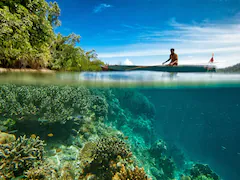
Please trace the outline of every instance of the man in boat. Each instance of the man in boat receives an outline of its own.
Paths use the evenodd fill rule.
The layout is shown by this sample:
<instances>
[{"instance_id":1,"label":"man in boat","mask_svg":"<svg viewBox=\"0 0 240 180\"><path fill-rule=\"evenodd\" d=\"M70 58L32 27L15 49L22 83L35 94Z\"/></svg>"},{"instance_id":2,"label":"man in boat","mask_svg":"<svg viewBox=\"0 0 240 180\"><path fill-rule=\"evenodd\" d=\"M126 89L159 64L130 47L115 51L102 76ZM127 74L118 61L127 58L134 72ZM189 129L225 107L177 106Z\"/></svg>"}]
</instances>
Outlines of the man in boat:
<instances>
[{"instance_id":1,"label":"man in boat","mask_svg":"<svg viewBox=\"0 0 240 180\"><path fill-rule=\"evenodd\" d=\"M163 65L167 62L171 60L171 62L167 65L172 66L177 66L178 64L178 56L175 52L174 54L174 49L173 48L171 49L170 50L171 53L169 59L163 63Z\"/></svg>"}]
</instances>

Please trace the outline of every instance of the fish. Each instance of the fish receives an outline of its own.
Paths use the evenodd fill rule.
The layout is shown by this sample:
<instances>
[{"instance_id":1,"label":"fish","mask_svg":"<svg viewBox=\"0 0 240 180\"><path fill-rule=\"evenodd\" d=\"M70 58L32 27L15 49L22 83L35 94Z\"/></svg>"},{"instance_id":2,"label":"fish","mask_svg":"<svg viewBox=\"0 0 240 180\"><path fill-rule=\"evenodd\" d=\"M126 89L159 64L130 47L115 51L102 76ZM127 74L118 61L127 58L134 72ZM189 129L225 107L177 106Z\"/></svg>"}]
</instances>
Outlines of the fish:
<instances>
[{"instance_id":1,"label":"fish","mask_svg":"<svg viewBox=\"0 0 240 180\"><path fill-rule=\"evenodd\" d=\"M38 122L42 123L47 122L49 121L45 119L40 119L39 117Z\"/></svg>"},{"instance_id":2,"label":"fish","mask_svg":"<svg viewBox=\"0 0 240 180\"><path fill-rule=\"evenodd\" d=\"M56 151L57 153L63 151L59 148L57 148Z\"/></svg>"},{"instance_id":3,"label":"fish","mask_svg":"<svg viewBox=\"0 0 240 180\"><path fill-rule=\"evenodd\" d=\"M49 133L48 136L49 137L53 137L54 136L53 133Z\"/></svg>"},{"instance_id":4,"label":"fish","mask_svg":"<svg viewBox=\"0 0 240 180\"><path fill-rule=\"evenodd\" d=\"M127 136L125 136L124 139L126 140L130 137Z\"/></svg>"},{"instance_id":5,"label":"fish","mask_svg":"<svg viewBox=\"0 0 240 180\"><path fill-rule=\"evenodd\" d=\"M238 152L237 155L240 155L240 152Z\"/></svg>"},{"instance_id":6,"label":"fish","mask_svg":"<svg viewBox=\"0 0 240 180\"><path fill-rule=\"evenodd\" d=\"M221 145L222 150L226 150L226 147L222 146Z\"/></svg>"},{"instance_id":7,"label":"fish","mask_svg":"<svg viewBox=\"0 0 240 180\"><path fill-rule=\"evenodd\" d=\"M26 178L26 176L22 175L23 176L19 176L11 179L12 180L21 180Z\"/></svg>"},{"instance_id":8,"label":"fish","mask_svg":"<svg viewBox=\"0 0 240 180\"><path fill-rule=\"evenodd\" d=\"M15 133L19 130L11 130L13 131L8 131L9 134L14 133Z\"/></svg>"}]
</instances>

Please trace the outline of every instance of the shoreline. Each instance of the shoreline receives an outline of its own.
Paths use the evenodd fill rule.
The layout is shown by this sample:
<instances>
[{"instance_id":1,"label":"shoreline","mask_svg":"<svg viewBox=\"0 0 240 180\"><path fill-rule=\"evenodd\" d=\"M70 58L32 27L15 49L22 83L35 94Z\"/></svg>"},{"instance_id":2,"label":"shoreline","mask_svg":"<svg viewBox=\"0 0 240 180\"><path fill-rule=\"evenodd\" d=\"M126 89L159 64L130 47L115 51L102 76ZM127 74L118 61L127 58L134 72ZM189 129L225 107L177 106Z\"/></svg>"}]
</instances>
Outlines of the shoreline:
<instances>
[{"instance_id":1,"label":"shoreline","mask_svg":"<svg viewBox=\"0 0 240 180\"><path fill-rule=\"evenodd\" d=\"M24 69L17 68L19 69L11 68L0 68L0 73L9 72L27 72L42 73L53 73L57 72L55 70L45 69L37 69L23 68Z\"/></svg>"}]
</instances>

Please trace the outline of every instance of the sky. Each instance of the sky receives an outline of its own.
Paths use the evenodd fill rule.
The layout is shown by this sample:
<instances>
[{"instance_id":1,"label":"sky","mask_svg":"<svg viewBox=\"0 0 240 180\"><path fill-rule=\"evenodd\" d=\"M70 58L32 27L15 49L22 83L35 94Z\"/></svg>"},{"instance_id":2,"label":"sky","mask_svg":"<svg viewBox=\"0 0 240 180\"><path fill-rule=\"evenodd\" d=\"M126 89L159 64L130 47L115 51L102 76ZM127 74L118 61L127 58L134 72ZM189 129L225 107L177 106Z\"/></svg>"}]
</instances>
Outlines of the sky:
<instances>
[{"instance_id":1,"label":"sky","mask_svg":"<svg viewBox=\"0 0 240 180\"><path fill-rule=\"evenodd\" d=\"M179 65L190 64L198 65L207 63L214 54L214 64L218 67L224 67L233 65L240 62L240 0L168 0L164 1L160 0L56 0L60 7L61 11L60 19L62 23L61 27L56 28L54 32L59 32L65 35L72 33L78 34L82 37L78 45L85 50L95 49L99 58L106 63L111 64L157 65L161 64L169 58L171 48L174 48L179 58Z\"/></svg>"}]
</instances>

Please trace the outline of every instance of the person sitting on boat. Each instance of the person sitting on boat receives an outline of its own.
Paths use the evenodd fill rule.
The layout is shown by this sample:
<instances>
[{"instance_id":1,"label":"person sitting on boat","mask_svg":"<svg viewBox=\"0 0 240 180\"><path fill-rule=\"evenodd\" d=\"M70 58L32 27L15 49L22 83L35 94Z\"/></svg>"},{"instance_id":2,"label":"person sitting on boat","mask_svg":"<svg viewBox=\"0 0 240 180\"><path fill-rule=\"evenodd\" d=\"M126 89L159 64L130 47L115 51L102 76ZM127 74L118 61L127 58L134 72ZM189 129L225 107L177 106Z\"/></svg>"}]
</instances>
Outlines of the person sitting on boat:
<instances>
[{"instance_id":1,"label":"person sitting on boat","mask_svg":"<svg viewBox=\"0 0 240 180\"><path fill-rule=\"evenodd\" d=\"M170 49L171 53L169 59L163 63L163 65L167 62L171 60L171 62L167 65L172 66L177 66L178 64L178 56L175 52L174 54L174 49L172 49L174 48Z\"/></svg>"}]
</instances>

